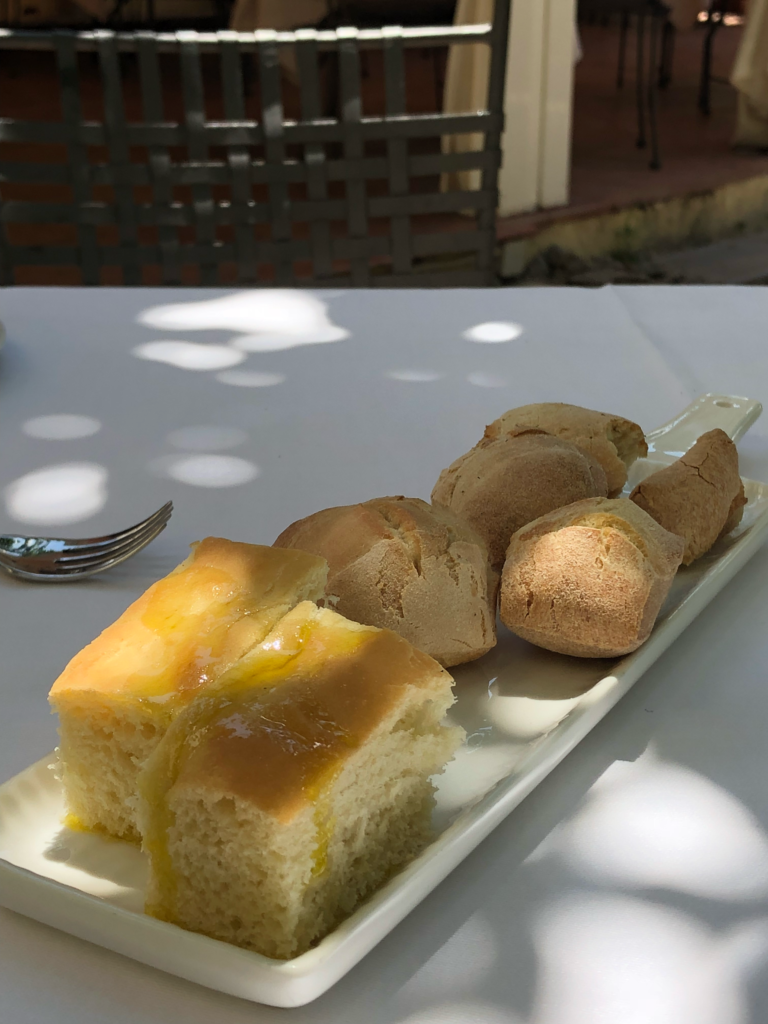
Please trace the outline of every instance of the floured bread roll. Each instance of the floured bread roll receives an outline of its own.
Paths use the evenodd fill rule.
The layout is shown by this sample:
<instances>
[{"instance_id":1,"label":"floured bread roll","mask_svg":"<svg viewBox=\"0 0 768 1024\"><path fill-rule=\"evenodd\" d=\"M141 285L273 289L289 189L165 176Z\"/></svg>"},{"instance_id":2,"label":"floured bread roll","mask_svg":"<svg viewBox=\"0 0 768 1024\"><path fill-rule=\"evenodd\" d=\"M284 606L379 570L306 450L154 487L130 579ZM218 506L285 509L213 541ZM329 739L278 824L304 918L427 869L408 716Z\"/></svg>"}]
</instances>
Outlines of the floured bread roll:
<instances>
[{"instance_id":1,"label":"floured bread roll","mask_svg":"<svg viewBox=\"0 0 768 1024\"><path fill-rule=\"evenodd\" d=\"M682 563L687 565L708 551L717 540L735 528L741 520L746 498L739 472L738 454L735 444L721 428L706 433L677 461L645 478L631 493L630 498L667 530L682 537L686 543Z\"/></svg>"},{"instance_id":2,"label":"floured bread roll","mask_svg":"<svg viewBox=\"0 0 768 1024\"><path fill-rule=\"evenodd\" d=\"M399 496L375 499L359 504L325 509L290 525L275 542L277 547L296 548L322 556L329 564L327 594L338 612L355 621L393 630L443 665L451 666L478 658L496 644L496 597L499 577L489 569L487 550L479 536L448 509L432 506L421 500Z\"/></svg>"},{"instance_id":3,"label":"floured bread roll","mask_svg":"<svg viewBox=\"0 0 768 1024\"><path fill-rule=\"evenodd\" d=\"M581 499L607 495L606 476L599 462L590 454L568 441L537 431L524 430L516 434L506 434L494 439L486 438L442 472L432 492L433 503L448 507L471 525L487 544L492 567L497 571L501 570L511 535L526 524L553 510Z\"/></svg>"},{"instance_id":4,"label":"floured bread roll","mask_svg":"<svg viewBox=\"0 0 768 1024\"><path fill-rule=\"evenodd\" d=\"M622 417L563 403L536 403L509 410L486 428L485 436L491 440L525 427L541 429L552 435L571 441L592 454L600 463L606 474L609 498L620 493L627 479L627 470L638 457L644 457L648 450L642 429L636 424Z\"/></svg>"},{"instance_id":5,"label":"floured bread roll","mask_svg":"<svg viewBox=\"0 0 768 1024\"><path fill-rule=\"evenodd\" d=\"M633 651L647 639L682 558L684 541L665 530L631 500L596 498L575 503L544 516L515 533L509 546L501 584L501 619L512 632L538 646L561 653L585 657L617 657Z\"/></svg>"},{"instance_id":6,"label":"floured bread roll","mask_svg":"<svg viewBox=\"0 0 768 1024\"><path fill-rule=\"evenodd\" d=\"M463 738L464 731L441 720L454 699L450 674L394 633L348 621L336 613L305 602L286 615L271 634L177 716L141 774L141 826L150 867L146 912L186 928L283 960L303 953L397 870L419 853L432 837L433 777L442 771Z\"/></svg>"}]
</instances>

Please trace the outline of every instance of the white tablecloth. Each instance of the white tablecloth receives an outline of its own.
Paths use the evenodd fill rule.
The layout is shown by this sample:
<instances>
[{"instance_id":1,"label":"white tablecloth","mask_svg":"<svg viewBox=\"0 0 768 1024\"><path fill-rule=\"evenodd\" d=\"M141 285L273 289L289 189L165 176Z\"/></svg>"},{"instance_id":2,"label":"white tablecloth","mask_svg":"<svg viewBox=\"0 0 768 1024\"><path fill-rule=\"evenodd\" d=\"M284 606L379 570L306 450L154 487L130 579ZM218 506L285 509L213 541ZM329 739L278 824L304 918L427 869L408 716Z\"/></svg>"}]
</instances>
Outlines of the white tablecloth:
<instances>
[{"instance_id":1,"label":"white tablecloth","mask_svg":"<svg viewBox=\"0 0 768 1024\"><path fill-rule=\"evenodd\" d=\"M718 391L765 399L768 394L768 293L765 289L652 287L590 290L526 289L318 293L328 311L289 294L256 296L251 318L204 306L210 330L191 332L182 312L140 316L149 308L225 295L214 291L8 289L0 297L8 338L0 357L1 486L6 487L36 469L89 462L110 472L101 510L66 529L77 534L117 528L140 518L171 496L177 509L169 529L145 553L106 576L64 590L19 584L1 576L0 777L5 780L55 744L55 724L44 698L63 662L183 555L188 542L208 532L268 544L287 523L318 508L387 493L427 495L440 469L478 438L484 425L506 408L529 401L563 400L625 413L650 428L665 421L701 392ZM0 909L0 1021L4 1024L225 1024L293 1021L308 1024L736 1024L768 1020L768 551L764 548L572 755L438 889L334 989L309 1006L289 1011L256 1006L187 983ZM249 334L255 353L235 369L195 371L135 357L135 348L160 339L222 345ZM740 443L743 474L768 481L767 416ZM468 341L462 333L483 322L514 322L524 329L515 340L493 344ZM64 414L88 417L102 427L87 437L48 439L30 434L73 432L39 417ZM211 483L251 464L261 471L241 486L203 487L168 478L168 472ZM46 496L5 492L17 514L43 515ZM234 386L217 374L261 373L261 387ZM346 339L289 348L302 317L304 337ZM0 530L33 530L3 508ZM179 349L181 359L216 358L215 350Z\"/></svg>"}]
</instances>

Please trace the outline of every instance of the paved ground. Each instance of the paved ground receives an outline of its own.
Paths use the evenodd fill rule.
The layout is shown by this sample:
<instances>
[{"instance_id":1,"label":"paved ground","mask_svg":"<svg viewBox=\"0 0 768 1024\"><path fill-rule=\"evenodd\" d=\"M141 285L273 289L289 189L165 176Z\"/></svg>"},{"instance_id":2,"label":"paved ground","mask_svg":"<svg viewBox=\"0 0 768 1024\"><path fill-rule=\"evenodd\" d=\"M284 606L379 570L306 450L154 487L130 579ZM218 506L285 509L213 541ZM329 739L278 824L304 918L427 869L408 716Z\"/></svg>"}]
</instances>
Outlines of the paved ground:
<instances>
[{"instance_id":1,"label":"paved ground","mask_svg":"<svg viewBox=\"0 0 768 1024\"><path fill-rule=\"evenodd\" d=\"M724 240L701 247L672 252L605 258L589 262L553 246L539 254L528 266L523 275L514 281L518 284L558 284L597 287L610 283L621 284L649 283L768 284L768 231Z\"/></svg>"},{"instance_id":2,"label":"paved ground","mask_svg":"<svg viewBox=\"0 0 768 1024\"><path fill-rule=\"evenodd\" d=\"M661 170L649 170L649 150L636 147L637 126L635 81L635 19L629 41L624 89L617 89L616 74L619 49L619 18L614 16L606 25L581 23L579 28L584 55L575 70L570 197L567 206L500 218L499 237L501 241L528 237L550 226L583 217L594 217L636 206L705 195L732 184L768 174L768 153L732 147L738 94L727 83L741 37L741 27L722 28L715 36L713 51L713 74L718 77L711 85L712 116L706 118L698 111L697 102L705 29L701 26L676 33L671 84L658 94L658 124L662 163Z\"/></svg>"},{"instance_id":3,"label":"paved ground","mask_svg":"<svg viewBox=\"0 0 768 1024\"><path fill-rule=\"evenodd\" d=\"M691 249L656 257L656 263L668 274L678 274L686 278L694 278L705 283L749 284L758 283L768 283L768 231L757 234L724 240L696 249Z\"/></svg>"}]
</instances>

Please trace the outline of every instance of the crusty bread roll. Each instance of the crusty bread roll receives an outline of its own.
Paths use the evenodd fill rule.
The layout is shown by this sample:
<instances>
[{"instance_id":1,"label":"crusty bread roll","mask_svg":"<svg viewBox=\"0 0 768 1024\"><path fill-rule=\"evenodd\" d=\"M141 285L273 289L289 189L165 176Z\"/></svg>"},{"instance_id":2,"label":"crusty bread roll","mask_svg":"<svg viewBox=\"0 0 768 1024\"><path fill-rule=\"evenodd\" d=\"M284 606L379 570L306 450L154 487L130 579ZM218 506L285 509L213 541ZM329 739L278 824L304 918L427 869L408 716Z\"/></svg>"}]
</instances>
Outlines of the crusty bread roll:
<instances>
[{"instance_id":1,"label":"crusty bread roll","mask_svg":"<svg viewBox=\"0 0 768 1024\"><path fill-rule=\"evenodd\" d=\"M209 537L194 545L191 555L169 575L152 586L97 638L72 659L52 687L49 699L60 720L60 769L72 824L130 839L139 839L136 817L138 769L158 743L174 716L196 695L267 634L287 611L305 599L317 600L323 595L328 565L315 555Z\"/></svg>"},{"instance_id":2,"label":"crusty bread roll","mask_svg":"<svg viewBox=\"0 0 768 1024\"><path fill-rule=\"evenodd\" d=\"M667 530L682 537L686 543L682 564L687 565L708 551L719 537L729 533L741 520L746 499L743 484L739 475L738 453L734 443L723 430L717 428L706 433L677 461L645 478L631 493L630 498Z\"/></svg>"},{"instance_id":3,"label":"crusty bread roll","mask_svg":"<svg viewBox=\"0 0 768 1024\"><path fill-rule=\"evenodd\" d=\"M473 527L487 544L493 569L499 572L503 566L507 547L512 534L527 523L553 510L581 499L607 495L606 476L599 462L591 455L569 441L554 437L537 430L524 430L516 434L506 434L494 439L486 438L442 472L432 492L433 502L450 508Z\"/></svg>"},{"instance_id":4,"label":"crusty bread roll","mask_svg":"<svg viewBox=\"0 0 768 1024\"><path fill-rule=\"evenodd\" d=\"M487 549L479 536L449 510L417 499L398 496L375 499L359 504L325 509L291 525L274 541L277 547L296 548L321 556L329 562L328 600L338 612L358 622L393 630L446 667L479 658L496 644L496 597L499 577L489 569Z\"/></svg>"},{"instance_id":5,"label":"crusty bread roll","mask_svg":"<svg viewBox=\"0 0 768 1024\"><path fill-rule=\"evenodd\" d=\"M647 639L681 560L684 546L682 539L666 531L629 499L594 498L574 503L528 524L514 535L509 546L501 584L501 619L512 632L536 645L556 652L583 657L617 657L635 650Z\"/></svg>"},{"instance_id":6,"label":"crusty bread roll","mask_svg":"<svg viewBox=\"0 0 768 1024\"><path fill-rule=\"evenodd\" d=\"M175 720L142 771L140 820L150 867L146 912L186 928L284 960L302 953L352 911L369 894L422 850L432 837L433 777L442 771L464 736L463 729L443 724L444 713L453 702L452 679L436 662L393 633L351 622L332 611L305 602L286 615L268 637L192 703Z\"/></svg>"},{"instance_id":7,"label":"crusty bread roll","mask_svg":"<svg viewBox=\"0 0 768 1024\"><path fill-rule=\"evenodd\" d=\"M592 454L601 464L606 474L609 498L620 493L627 479L627 471L636 458L646 456L648 450L642 429L637 424L618 416L563 403L536 403L509 410L486 428L485 437L493 439L525 427L538 428L558 437L571 441Z\"/></svg>"}]
</instances>

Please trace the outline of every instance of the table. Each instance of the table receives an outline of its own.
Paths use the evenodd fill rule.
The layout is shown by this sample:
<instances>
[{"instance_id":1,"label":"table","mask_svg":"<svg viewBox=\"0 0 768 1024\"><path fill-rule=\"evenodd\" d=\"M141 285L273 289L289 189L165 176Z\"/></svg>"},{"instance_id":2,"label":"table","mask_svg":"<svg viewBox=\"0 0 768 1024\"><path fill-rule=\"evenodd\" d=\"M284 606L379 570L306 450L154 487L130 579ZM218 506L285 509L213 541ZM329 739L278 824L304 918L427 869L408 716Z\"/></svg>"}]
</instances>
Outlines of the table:
<instances>
[{"instance_id":1,"label":"table","mask_svg":"<svg viewBox=\"0 0 768 1024\"><path fill-rule=\"evenodd\" d=\"M41 467L87 462L109 471L102 508L66 529L85 534L125 526L172 497L177 507L169 529L146 551L112 573L61 591L0 578L2 669L0 676L0 778L6 779L55 745L55 726L44 697L63 662L183 556L189 541L207 533L268 544L287 523L320 507L392 492L426 497L439 470L475 441L487 421L518 403L559 399L624 413L651 429L705 391L768 397L768 292L760 288L621 288L593 290L545 289L281 293L238 293L211 290L9 289L0 294L0 314L9 335L0 356L1 487ZM768 551L764 548L584 742L432 895L335 988L310 1006L288 1011L256 1006L184 982L0 909L0 1020L12 1024L124 1024L275 1022L373 1024L727 1024L768 1019L768 789L765 785L768 720ZM768 480L768 416L740 442L743 475ZM519 324L523 331L503 344L470 342L463 332L487 322ZM196 371L134 356L135 349L162 340L189 344L142 352L210 366ZM26 433L76 433L77 420L40 422L40 416L85 416L102 427L88 436L48 439ZM239 366L211 366L236 357L223 344L245 336L251 352ZM47 503L29 492L16 511L42 516ZM166 474L208 482L243 479L226 487L196 486ZM0 529L32 529L3 510ZM87 514L70 496L70 515ZM324 343L291 346L303 337ZM206 303L189 318L190 302Z\"/></svg>"}]
</instances>

